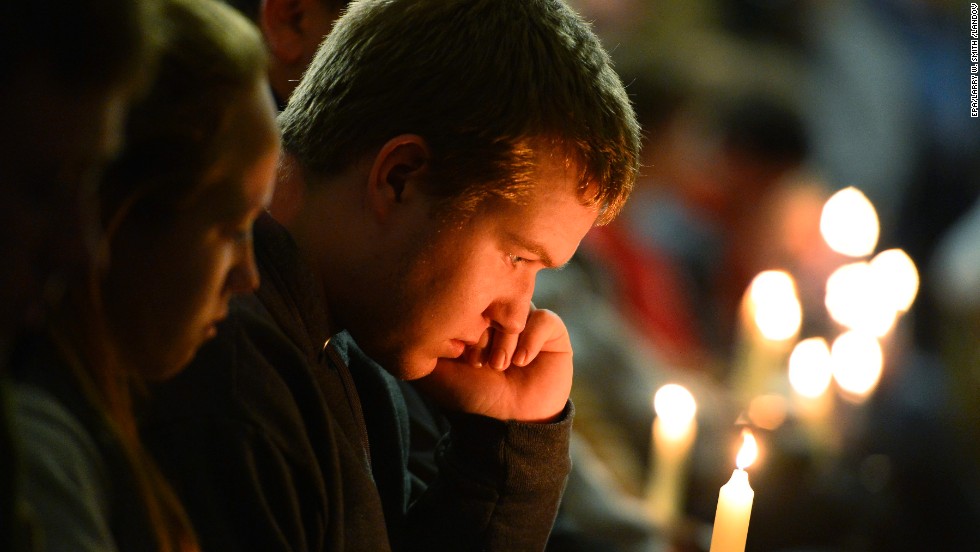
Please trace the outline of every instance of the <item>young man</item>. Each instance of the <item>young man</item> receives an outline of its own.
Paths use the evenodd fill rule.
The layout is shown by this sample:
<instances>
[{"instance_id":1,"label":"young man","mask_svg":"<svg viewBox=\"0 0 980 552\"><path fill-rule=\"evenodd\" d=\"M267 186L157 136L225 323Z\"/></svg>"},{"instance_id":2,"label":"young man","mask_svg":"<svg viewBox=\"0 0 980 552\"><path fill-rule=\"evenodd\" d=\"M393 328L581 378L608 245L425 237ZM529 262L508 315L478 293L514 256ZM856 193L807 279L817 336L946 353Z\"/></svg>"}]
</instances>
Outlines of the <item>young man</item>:
<instances>
[{"instance_id":1,"label":"young man","mask_svg":"<svg viewBox=\"0 0 980 552\"><path fill-rule=\"evenodd\" d=\"M621 83L590 28L560 0L399 0L354 2L319 51L281 118L285 151L270 217L259 220L254 237L262 284L255 297L237 303L215 339L176 381L156 391L146 438L183 499L206 550L542 550L547 540L568 471L572 353L562 320L530 304L536 273L567 263L589 228L612 219L628 196L637 170L638 128ZM409 427L405 399L395 378L411 380L429 397L451 412L451 429L436 451L440 472L428 486L408 470Z\"/></svg>"}]
</instances>

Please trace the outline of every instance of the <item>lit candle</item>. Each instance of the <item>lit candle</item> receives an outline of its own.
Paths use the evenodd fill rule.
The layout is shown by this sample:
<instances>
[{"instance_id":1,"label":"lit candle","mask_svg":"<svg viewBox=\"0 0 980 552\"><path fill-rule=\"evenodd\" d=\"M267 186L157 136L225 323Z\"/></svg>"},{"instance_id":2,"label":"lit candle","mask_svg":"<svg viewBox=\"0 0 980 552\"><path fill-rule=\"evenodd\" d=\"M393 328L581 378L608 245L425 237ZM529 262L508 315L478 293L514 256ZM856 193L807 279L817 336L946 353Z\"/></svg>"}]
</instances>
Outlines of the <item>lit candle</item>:
<instances>
[{"instance_id":1,"label":"lit candle","mask_svg":"<svg viewBox=\"0 0 980 552\"><path fill-rule=\"evenodd\" d=\"M654 409L657 415L653 422L651 471L648 483L646 497L646 507L648 515L656 524L666 528L672 526L678 518L683 506L682 493L688 459L696 434L696 403L692 395L686 388L677 384L667 384L660 388L654 396Z\"/></svg>"},{"instance_id":2,"label":"lit candle","mask_svg":"<svg viewBox=\"0 0 980 552\"><path fill-rule=\"evenodd\" d=\"M761 272L755 277L745 293L742 306L737 367L734 384L740 400L747 404L751 399L772 389L775 380L782 375L793 340L798 334L802 321L802 310L794 279L786 271L771 270Z\"/></svg>"},{"instance_id":3,"label":"lit candle","mask_svg":"<svg viewBox=\"0 0 980 552\"><path fill-rule=\"evenodd\" d=\"M835 193L824 205L821 215L820 225L821 233L829 247L839 253L852 257L863 257L872 253L876 246L880 232L879 220L874 206L861 191L853 187L847 187Z\"/></svg>"},{"instance_id":4,"label":"lit candle","mask_svg":"<svg viewBox=\"0 0 980 552\"><path fill-rule=\"evenodd\" d=\"M894 274L882 274L880 270L875 270L868 261L859 261L843 265L835 270L827 280L825 300L825 305L831 318L843 326L879 337L885 336L892 328L896 320L897 310L895 306L896 300L889 295L890 288L887 282Z\"/></svg>"},{"instance_id":5,"label":"lit candle","mask_svg":"<svg viewBox=\"0 0 980 552\"><path fill-rule=\"evenodd\" d=\"M710 552L744 552L754 493L749 483L747 474L744 470L754 461L758 453L758 448L754 438L748 429L743 429L743 444L735 459L737 467L733 472L731 479L720 489L710 548Z\"/></svg>"},{"instance_id":6,"label":"lit candle","mask_svg":"<svg viewBox=\"0 0 980 552\"><path fill-rule=\"evenodd\" d=\"M842 334L835 339L831 347L831 362L834 379L842 391L844 398L856 403L862 402L869 397L878 385L883 369L883 353L879 342L875 337L855 331L849 331Z\"/></svg>"},{"instance_id":7,"label":"lit candle","mask_svg":"<svg viewBox=\"0 0 980 552\"><path fill-rule=\"evenodd\" d=\"M911 308L918 291L920 282L917 268L911 258L902 249L890 249L877 254L869 263L872 270L876 275L876 281L887 290L884 293L894 309L900 313L905 313Z\"/></svg>"},{"instance_id":8,"label":"lit candle","mask_svg":"<svg viewBox=\"0 0 980 552\"><path fill-rule=\"evenodd\" d=\"M812 337L800 341L795 347L790 357L788 375L795 399L796 411L820 454L833 452L836 447L836 437L832 430L831 421L834 405L830 386L833 377L830 347L823 337Z\"/></svg>"}]
</instances>

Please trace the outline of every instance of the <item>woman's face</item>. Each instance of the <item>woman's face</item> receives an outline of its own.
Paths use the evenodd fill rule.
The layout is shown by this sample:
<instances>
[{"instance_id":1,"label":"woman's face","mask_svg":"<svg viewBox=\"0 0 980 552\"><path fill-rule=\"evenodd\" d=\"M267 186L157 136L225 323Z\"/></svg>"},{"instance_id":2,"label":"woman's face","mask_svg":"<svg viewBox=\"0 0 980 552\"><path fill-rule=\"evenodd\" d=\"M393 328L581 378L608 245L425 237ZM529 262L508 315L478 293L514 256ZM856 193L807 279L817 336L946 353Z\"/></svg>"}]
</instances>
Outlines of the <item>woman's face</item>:
<instances>
[{"instance_id":1,"label":"woman's face","mask_svg":"<svg viewBox=\"0 0 980 552\"><path fill-rule=\"evenodd\" d=\"M126 363L153 381L172 377L191 360L200 346L216 334L216 325L227 316L229 301L234 294L249 293L258 287L259 279L253 255L251 230L254 221L270 202L274 185L274 174L279 152L279 139L271 96L264 80L235 104L230 115L233 121L224 137L222 154L209 171L201 193L163 230L140 231L139 220L123 226L112 242L110 264L104 292L110 328Z\"/></svg>"}]
</instances>

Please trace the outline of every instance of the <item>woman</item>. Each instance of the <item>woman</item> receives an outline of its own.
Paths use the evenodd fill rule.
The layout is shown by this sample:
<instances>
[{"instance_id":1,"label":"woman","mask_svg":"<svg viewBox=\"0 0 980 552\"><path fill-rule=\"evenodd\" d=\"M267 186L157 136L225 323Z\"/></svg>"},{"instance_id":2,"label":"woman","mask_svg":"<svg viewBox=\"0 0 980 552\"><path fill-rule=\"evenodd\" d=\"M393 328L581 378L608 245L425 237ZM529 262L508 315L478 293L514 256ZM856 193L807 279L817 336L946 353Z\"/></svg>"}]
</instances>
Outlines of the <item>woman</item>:
<instances>
[{"instance_id":1,"label":"woman","mask_svg":"<svg viewBox=\"0 0 980 552\"><path fill-rule=\"evenodd\" d=\"M259 284L249 237L252 223L270 200L278 143L273 104L265 77L265 51L259 34L242 16L214 0L167 0L162 4L161 49L157 76L144 99L130 112L123 155L110 167L96 198L102 210L101 260L89 276L69 279L66 300L56 308L43 334L19 349L14 359L14 429L24 445L26 499L33 512L41 548L51 550L192 550L197 548L185 514L139 442L131 397L142 381L166 378L178 372L213 333L233 294L250 292Z\"/></svg>"}]
</instances>

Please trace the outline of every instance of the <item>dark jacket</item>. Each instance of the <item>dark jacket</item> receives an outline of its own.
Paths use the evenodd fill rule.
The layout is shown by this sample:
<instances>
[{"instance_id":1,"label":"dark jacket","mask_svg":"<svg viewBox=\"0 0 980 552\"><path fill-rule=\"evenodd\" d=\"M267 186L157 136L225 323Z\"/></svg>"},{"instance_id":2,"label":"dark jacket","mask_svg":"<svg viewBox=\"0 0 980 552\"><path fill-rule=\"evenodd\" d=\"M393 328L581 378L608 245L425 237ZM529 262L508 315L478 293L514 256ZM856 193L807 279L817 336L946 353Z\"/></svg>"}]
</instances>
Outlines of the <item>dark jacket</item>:
<instances>
[{"instance_id":1,"label":"dark jacket","mask_svg":"<svg viewBox=\"0 0 980 552\"><path fill-rule=\"evenodd\" d=\"M409 471L409 418L402 384L364 355L344 331L332 336L322 292L286 230L265 214L255 225L255 249L263 283L256 295L234 300L229 318L183 374L154 390L143 437L185 503L205 551L448 550L543 550L570 467L568 444L572 413L569 405L560 423L539 425L504 422L476 415L452 415L450 433L439 442L436 458L440 473L430 486Z\"/></svg>"}]
</instances>

